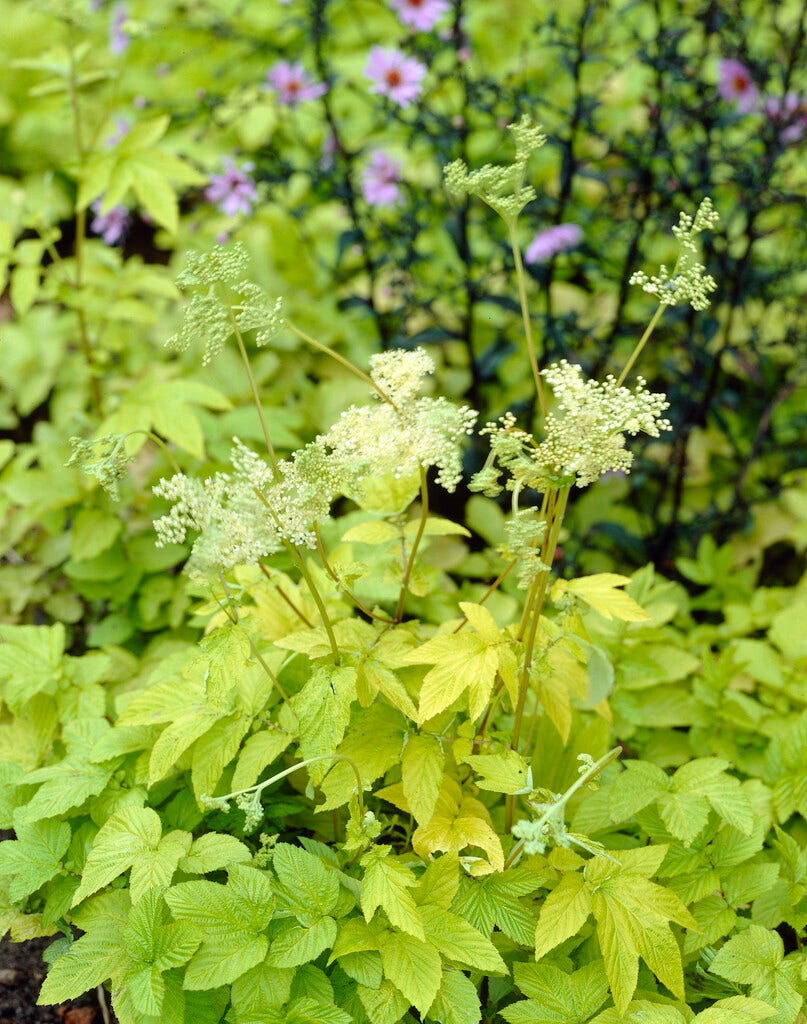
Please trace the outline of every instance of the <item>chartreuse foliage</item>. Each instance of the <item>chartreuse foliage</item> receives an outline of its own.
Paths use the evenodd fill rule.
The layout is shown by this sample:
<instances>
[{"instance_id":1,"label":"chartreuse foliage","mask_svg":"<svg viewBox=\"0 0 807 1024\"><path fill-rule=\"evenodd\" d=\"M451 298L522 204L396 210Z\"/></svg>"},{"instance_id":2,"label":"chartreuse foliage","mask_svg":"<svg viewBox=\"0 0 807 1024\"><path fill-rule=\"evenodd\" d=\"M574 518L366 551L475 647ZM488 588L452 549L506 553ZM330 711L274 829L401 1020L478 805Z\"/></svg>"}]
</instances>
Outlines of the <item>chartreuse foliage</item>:
<instances>
[{"instance_id":1,"label":"chartreuse foliage","mask_svg":"<svg viewBox=\"0 0 807 1024\"><path fill-rule=\"evenodd\" d=\"M471 480L473 517L492 547L471 552L466 528L429 509L436 487L451 494L462 478L462 443L474 429L475 411L422 393L434 363L422 347L373 355L368 374L294 326L275 297L249 282L247 250L240 245L191 258L179 281L189 300L171 347L202 350L204 363L236 353L255 401L256 421L233 440L229 469L186 475L174 464L154 491L170 503L156 523L158 551L187 562L199 641L181 613L174 629L136 655L119 647L71 655L63 624L0 626L0 697L3 701L0 824L16 836L0 843L1 921L15 938L59 933L39 1001L54 1004L107 984L120 1024L481 1024L589 1024L726 1024L737 1020L798 1024L807 987L800 941L806 922L804 645L792 636L792 594L760 592L715 623L692 618L725 593L727 560L706 548L680 570L707 589L700 604L647 568L630 577L612 572L551 578L572 493L632 464L629 438L668 432L667 399L628 375L665 308L682 300L702 309L714 284L699 261L695 236L716 226L709 201L679 221L674 272L637 280L660 300L649 326L619 374L589 381L577 364L547 361L532 328L515 224L534 191L525 183L529 159L546 139L526 117L512 127L517 156L511 167L451 165L452 191L481 198L502 216L510 236L525 337L522 371L534 387L535 422L507 413L481 430L491 454ZM201 460L206 448L204 409L228 413L226 396L198 381L178 381L156 369L111 406L97 402L98 433L75 441L68 508L83 484L79 466L113 493L128 485L129 436L143 430ZM258 345L289 330L348 370L371 392L286 458L276 444L244 336L254 329ZM167 231L176 224L172 187L148 188L154 173L189 184L185 163L153 153L166 129L158 117L102 157L86 154L77 173L79 214L97 187L118 200L131 190ZM129 552L107 507L91 505L71 538L83 596L107 599L108 563ZM85 358L85 387L100 380L92 353ZM74 53L61 78L75 79Z\"/></svg>"}]
</instances>

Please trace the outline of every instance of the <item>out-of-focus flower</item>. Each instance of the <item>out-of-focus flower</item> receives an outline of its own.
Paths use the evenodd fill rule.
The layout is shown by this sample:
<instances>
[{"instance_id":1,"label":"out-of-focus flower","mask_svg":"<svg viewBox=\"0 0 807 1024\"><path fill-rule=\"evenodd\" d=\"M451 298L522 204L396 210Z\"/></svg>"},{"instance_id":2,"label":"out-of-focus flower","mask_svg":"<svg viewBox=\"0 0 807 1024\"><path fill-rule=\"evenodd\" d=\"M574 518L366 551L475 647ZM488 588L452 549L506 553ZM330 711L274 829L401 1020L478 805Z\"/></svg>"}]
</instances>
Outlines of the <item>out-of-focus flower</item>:
<instances>
[{"instance_id":1,"label":"out-of-focus flower","mask_svg":"<svg viewBox=\"0 0 807 1024\"><path fill-rule=\"evenodd\" d=\"M397 203L401 196L399 185L401 180L400 173L402 165L389 157L386 153L380 150L375 150L372 154L369 162L363 173L361 181L363 198L371 205L382 207L392 207Z\"/></svg>"},{"instance_id":2,"label":"out-of-focus flower","mask_svg":"<svg viewBox=\"0 0 807 1024\"><path fill-rule=\"evenodd\" d=\"M277 93L280 102L290 106L294 106L301 101L319 98L327 92L327 85L313 80L304 70L301 62L278 61L269 71L266 77L269 88Z\"/></svg>"},{"instance_id":3,"label":"out-of-focus flower","mask_svg":"<svg viewBox=\"0 0 807 1024\"><path fill-rule=\"evenodd\" d=\"M208 202L217 204L221 212L231 217L241 213L248 215L252 212L252 207L258 197L256 185L248 173L254 169L254 164L250 162L244 163L241 168L236 167L232 160L225 158L223 162L225 169L223 173L210 176L209 184L204 193L205 198Z\"/></svg>"},{"instance_id":4,"label":"out-of-focus flower","mask_svg":"<svg viewBox=\"0 0 807 1024\"><path fill-rule=\"evenodd\" d=\"M390 0L390 5L397 14L402 24L418 31L430 31L445 12L449 10L448 0Z\"/></svg>"},{"instance_id":5,"label":"out-of-focus flower","mask_svg":"<svg viewBox=\"0 0 807 1024\"><path fill-rule=\"evenodd\" d=\"M739 111L744 114L752 112L757 106L759 95L758 90L747 67L741 62L735 59L729 58L718 61L718 93L722 99L728 103L734 103Z\"/></svg>"},{"instance_id":6,"label":"out-of-focus flower","mask_svg":"<svg viewBox=\"0 0 807 1024\"><path fill-rule=\"evenodd\" d=\"M783 97L769 96L764 101L763 110L770 120L781 127L779 135L781 141L785 143L799 142L807 130L807 101L803 101L799 96L792 92L788 92Z\"/></svg>"},{"instance_id":7,"label":"out-of-focus flower","mask_svg":"<svg viewBox=\"0 0 807 1024\"><path fill-rule=\"evenodd\" d=\"M123 238L131 223L128 209L122 205L116 205L105 213L102 212L102 197L91 203L91 209L95 216L90 225L91 231L100 236L105 244L111 246L117 245Z\"/></svg>"},{"instance_id":8,"label":"out-of-focus flower","mask_svg":"<svg viewBox=\"0 0 807 1024\"><path fill-rule=\"evenodd\" d=\"M114 147L119 142L128 134L131 129L131 123L126 117L117 117L115 120L115 130L105 141L105 145L110 148Z\"/></svg>"},{"instance_id":9,"label":"out-of-focus flower","mask_svg":"<svg viewBox=\"0 0 807 1024\"><path fill-rule=\"evenodd\" d=\"M525 262L530 263L541 263L546 262L558 254L569 250L577 246L582 239L582 229L575 223L565 223L547 229L536 234L525 253Z\"/></svg>"},{"instance_id":10,"label":"out-of-focus flower","mask_svg":"<svg viewBox=\"0 0 807 1024\"><path fill-rule=\"evenodd\" d=\"M126 23L128 19L128 12L125 3L116 3L112 10L109 34L109 48L111 53L115 55L121 55L127 50L130 42L129 35L126 29Z\"/></svg>"},{"instance_id":11,"label":"out-of-focus flower","mask_svg":"<svg viewBox=\"0 0 807 1024\"><path fill-rule=\"evenodd\" d=\"M413 57L408 57L401 50L373 46L370 51L365 73L372 83L369 91L385 96L402 107L407 107L418 98L421 90L421 84L427 70L425 65Z\"/></svg>"}]
</instances>

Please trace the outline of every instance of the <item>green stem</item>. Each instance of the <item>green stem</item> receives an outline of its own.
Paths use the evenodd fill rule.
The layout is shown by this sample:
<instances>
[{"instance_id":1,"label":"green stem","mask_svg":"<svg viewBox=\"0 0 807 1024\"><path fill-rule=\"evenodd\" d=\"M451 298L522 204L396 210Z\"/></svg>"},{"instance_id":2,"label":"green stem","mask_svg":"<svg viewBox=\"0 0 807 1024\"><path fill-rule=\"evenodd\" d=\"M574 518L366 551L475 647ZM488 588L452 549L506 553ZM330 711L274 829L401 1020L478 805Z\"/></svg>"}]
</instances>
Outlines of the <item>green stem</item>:
<instances>
[{"instance_id":1,"label":"green stem","mask_svg":"<svg viewBox=\"0 0 807 1024\"><path fill-rule=\"evenodd\" d=\"M547 411L539 364L534 342L526 288L526 278L521 257L516 230L516 220L507 221L510 242L513 254L521 311L527 343L529 358L534 380L538 402L542 416L546 419Z\"/></svg>"},{"instance_id":2,"label":"green stem","mask_svg":"<svg viewBox=\"0 0 807 1024\"><path fill-rule=\"evenodd\" d=\"M231 304L225 299L232 328L249 381L255 406L258 414L267 450L276 478L280 475L277 457L270 437L257 386L251 367L240 329Z\"/></svg>"},{"instance_id":3,"label":"green stem","mask_svg":"<svg viewBox=\"0 0 807 1024\"><path fill-rule=\"evenodd\" d=\"M357 782L357 795L360 817L364 818L363 785L360 773L356 764L350 757L340 754L327 754L308 758L274 775L262 783L214 798L217 800L229 800L248 793L260 793L266 788L288 776L299 769L324 760L343 761L347 763L353 771Z\"/></svg>"},{"instance_id":4,"label":"green stem","mask_svg":"<svg viewBox=\"0 0 807 1024\"><path fill-rule=\"evenodd\" d=\"M370 377L348 359L341 355L333 349L313 338L290 321L286 320L286 326L299 338L318 350L328 355L346 368L352 373L366 383L371 389L375 390L382 399L393 407L397 408L394 402L386 392Z\"/></svg>"},{"instance_id":5,"label":"green stem","mask_svg":"<svg viewBox=\"0 0 807 1024\"><path fill-rule=\"evenodd\" d=\"M666 306L660 303L655 313L624 367L617 380L617 386L621 386L650 338Z\"/></svg>"},{"instance_id":6,"label":"green stem","mask_svg":"<svg viewBox=\"0 0 807 1024\"><path fill-rule=\"evenodd\" d=\"M403 615L404 606L417 552L425 530L429 509L429 501L426 474L425 470L421 466L420 471L421 517L409 557L404 568L401 588L394 618L395 622L401 622Z\"/></svg>"},{"instance_id":7,"label":"green stem","mask_svg":"<svg viewBox=\"0 0 807 1024\"><path fill-rule=\"evenodd\" d=\"M278 583L275 589L281 598L298 618L309 628L313 628L313 624L302 611L283 590ZM268 581L272 582L272 576L269 570L260 562L258 562L258 567Z\"/></svg>"},{"instance_id":8,"label":"green stem","mask_svg":"<svg viewBox=\"0 0 807 1024\"><path fill-rule=\"evenodd\" d=\"M319 610L322 623L328 637L334 658L335 665L341 665L341 653L337 643L330 618L324 601L316 586L306 565L303 556L297 547L287 543L288 549L294 558L303 577L308 587L309 591Z\"/></svg>"},{"instance_id":9,"label":"green stem","mask_svg":"<svg viewBox=\"0 0 807 1024\"><path fill-rule=\"evenodd\" d=\"M153 432L142 428L136 428L123 435L122 442L128 437L138 434L142 434L151 440L160 447L168 460L175 474L181 474L182 470L172 453L163 439Z\"/></svg>"},{"instance_id":10,"label":"green stem","mask_svg":"<svg viewBox=\"0 0 807 1024\"><path fill-rule=\"evenodd\" d=\"M289 697L275 674L270 668L261 654L249 633L244 630L251 648L251 652L263 669L285 702L289 703ZM224 577L223 573L219 573L219 579L231 609L221 604L214 593L214 598L233 624L237 625L239 621L238 614L238 607Z\"/></svg>"},{"instance_id":11,"label":"green stem","mask_svg":"<svg viewBox=\"0 0 807 1024\"><path fill-rule=\"evenodd\" d=\"M326 572L355 607L370 619L386 623L393 624L394 620L386 616L380 616L369 609L344 585L331 565L326 553L317 524L315 522L314 529L318 552Z\"/></svg>"}]
</instances>

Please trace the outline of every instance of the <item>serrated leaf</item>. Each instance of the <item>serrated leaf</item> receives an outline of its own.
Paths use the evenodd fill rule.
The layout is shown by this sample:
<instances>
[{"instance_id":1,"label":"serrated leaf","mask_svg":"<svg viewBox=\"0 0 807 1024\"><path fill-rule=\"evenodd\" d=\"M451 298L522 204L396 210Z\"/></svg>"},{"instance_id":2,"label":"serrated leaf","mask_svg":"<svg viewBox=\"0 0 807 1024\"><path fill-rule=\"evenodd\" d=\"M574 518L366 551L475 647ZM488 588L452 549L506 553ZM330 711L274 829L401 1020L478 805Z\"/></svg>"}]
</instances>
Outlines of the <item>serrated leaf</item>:
<instances>
[{"instance_id":1,"label":"serrated leaf","mask_svg":"<svg viewBox=\"0 0 807 1024\"><path fill-rule=\"evenodd\" d=\"M504 856L499 837L491 825L489 813L481 802L464 794L454 779L445 778L438 799L434 814L427 824L419 826L412 838L413 849L426 861L433 852L458 853L470 846L480 848L487 854L491 870L501 871L504 863Z\"/></svg>"},{"instance_id":2,"label":"serrated leaf","mask_svg":"<svg viewBox=\"0 0 807 1024\"><path fill-rule=\"evenodd\" d=\"M510 1024L581 1024L589 1019L602 1005L608 997L608 985L602 961L597 960L570 975L550 964L532 964L516 962L514 966L515 980L520 990L529 997L527 1001L516 1003L499 1011Z\"/></svg>"},{"instance_id":3,"label":"serrated leaf","mask_svg":"<svg viewBox=\"0 0 807 1024\"><path fill-rule=\"evenodd\" d=\"M433 905L428 905L420 908L426 938L447 960L488 973L508 974L508 969L492 942L483 935L464 919L458 915Z\"/></svg>"},{"instance_id":4,"label":"serrated leaf","mask_svg":"<svg viewBox=\"0 0 807 1024\"><path fill-rule=\"evenodd\" d=\"M169 886L180 860L187 854L193 838L189 832L174 830L162 838L155 849L149 849L138 853L131 867L130 880L130 890L133 902L137 903L151 888Z\"/></svg>"},{"instance_id":5,"label":"serrated leaf","mask_svg":"<svg viewBox=\"0 0 807 1024\"><path fill-rule=\"evenodd\" d=\"M347 1012L333 1004L306 997L300 997L291 1002L286 1011L285 1024L354 1024L354 1020Z\"/></svg>"},{"instance_id":6,"label":"serrated leaf","mask_svg":"<svg viewBox=\"0 0 807 1024\"><path fill-rule=\"evenodd\" d=\"M231 787L233 792L248 788L255 784L265 768L272 764L286 748L292 740L291 735L279 729L265 729L249 737L243 745L231 781Z\"/></svg>"},{"instance_id":7,"label":"serrated leaf","mask_svg":"<svg viewBox=\"0 0 807 1024\"><path fill-rule=\"evenodd\" d=\"M515 751L506 749L495 754L471 755L464 758L463 763L469 764L476 774L475 783L481 789L504 794L513 794L524 790L527 779L528 766L523 758Z\"/></svg>"},{"instance_id":8,"label":"serrated leaf","mask_svg":"<svg viewBox=\"0 0 807 1024\"><path fill-rule=\"evenodd\" d=\"M744 996L733 996L717 1001L711 1006L697 1014L691 1024L756 1024L775 1015L776 1011L774 1007L758 999L754 999Z\"/></svg>"},{"instance_id":9,"label":"serrated leaf","mask_svg":"<svg viewBox=\"0 0 807 1024\"><path fill-rule=\"evenodd\" d=\"M103 931L96 935L86 934L71 945L50 967L37 999L37 1005L57 1004L77 998L106 981L115 973L128 964L128 958L113 937Z\"/></svg>"},{"instance_id":10,"label":"serrated leaf","mask_svg":"<svg viewBox=\"0 0 807 1024\"><path fill-rule=\"evenodd\" d=\"M378 852L373 851L364 859L365 873L362 881L361 906L366 922L370 922L379 906L383 909L394 926L420 939L425 939L423 925L412 895L408 890L416 885L416 878L411 870L392 858L380 856Z\"/></svg>"},{"instance_id":11,"label":"serrated leaf","mask_svg":"<svg viewBox=\"0 0 807 1024\"><path fill-rule=\"evenodd\" d=\"M357 993L371 1024L397 1024L410 1007L409 1002L395 986L388 980L379 981L379 985L371 987L361 983L357 985Z\"/></svg>"},{"instance_id":12,"label":"serrated leaf","mask_svg":"<svg viewBox=\"0 0 807 1024\"><path fill-rule=\"evenodd\" d=\"M15 902L21 901L55 876L63 867L62 860L71 842L71 830L68 823L50 819L28 823L19 823L16 828L17 839L0 842L0 874L13 876L8 888L9 898Z\"/></svg>"},{"instance_id":13,"label":"serrated leaf","mask_svg":"<svg viewBox=\"0 0 807 1024\"><path fill-rule=\"evenodd\" d=\"M784 958L783 942L777 933L756 925L750 925L747 929L732 937L716 954L709 967L710 972L737 983L750 984L760 980L761 972L775 970Z\"/></svg>"},{"instance_id":14,"label":"serrated leaf","mask_svg":"<svg viewBox=\"0 0 807 1024\"><path fill-rule=\"evenodd\" d=\"M233 863L249 863L252 859L251 851L240 841L230 834L207 833L194 840L189 852L179 862L179 869L188 874L204 874L227 867Z\"/></svg>"},{"instance_id":15,"label":"serrated leaf","mask_svg":"<svg viewBox=\"0 0 807 1024\"><path fill-rule=\"evenodd\" d=\"M392 524L385 521L369 521L350 528L342 537L342 541L349 543L357 542L374 545L388 543L398 540L400 536L399 532Z\"/></svg>"},{"instance_id":16,"label":"serrated leaf","mask_svg":"<svg viewBox=\"0 0 807 1024\"><path fill-rule=\"evenodd\" d=\"M591 911L591 898L582 876L576 872L570 872L563 875L559 883L547 897L542 906L535 934L535 956L537 960L579 931L587 919Z\"/></svg>"},{"instance_id":17,"label":"serrated leaf","mask_svg":"<svg viewBox=\"0 0 807 1024\"><path fill-rule=\"evenodd\" d=\"M153 809L131 806L122 808L103 825L96 836L83 870L81 883L73 899L73 907L106 885L132 866L138 859L157 849L162 831L160 818Z\"/></svg>"},{"instance_id":18,"label":"serrated leaf","mask_svg":"<svg viewBox=\"0 0 807 1024\"><path fill-rule=\"evenodd\" d=\"M412 892L418 905L430 904L445 909L450 909L459 888L459 858L448 854L432 860L419 880L416 889Z\"/></svg>"},{"instance_id":19,"label":"serrated leaf","mask_svg":"<svg viewBox=\"0 0 807 1024\"><path fill-rule=\"evenodd\" d=\"M480 703L482 694L490 695L498 665L497 652L477 635L465 631L456 634L447 634L435 637L407 655L404 660L408 664L433 664L433 668L427 672L421 686L420 697L419 720L421 724L447 708L468 688L475 687L475 695L473 717L481 713Z\"/></svg>"},{"instance_id":20,"label":"serrated leaf","mask_svg":"<svg viewBox=\"0 0 807 1024\"><path fill-rule=\"evenodd\" d=\"M323 951L332 947L337 933L336 921L330 917L320 918L309 925L305 926L290 922L273 938L267 962L274 966L283 967L296 967L315 960Z\"/></svg>"},{"instance_id":21,"label":"serrated leaf","mask_svg":"<svg viewBox=\"0 0 807 1024\"><path fill-rule=\"evenodd\" d=\"M356 668L324 666L316 669L301 691L292 698L290 704L299 722L300 751L303 758L310 758L333 753L342 741L350 716L350 706L356 695ZM309 765L308 771L315 785L320 783L331 766L326 761Z\"/></svg>"},{"instance_id":22,"label":"serrated leaf","mask_svg":"<svg viewBox=\"0 0 807 1024\"><path fill-rule=\"evenodd\" d=\"M630 578L612 573L600 573L582 577L567 582L564 588L570 591L608 620L618 619L622 621L635 622L648 621L652 618L635 600L619 588L631 582Z\"/></svg>"},{"instance_id":23,"label":"serrated leaf","mask_svg":"<svg viewBox=\"0 0 807 1024\"><path fill-rule=\"evenodd\" d=\"M339 892L338 874L326 867L318 857L301 848L280 842L275 848L272 863L278 882L278 896L303 925L309 925L331 913L336 905Z\"/></svg>"},{"instance_id":24,"label":"serrated leaf","mask_svg":"<svg viewBox=\"0 0 807 1024\"><path fill-rule=\"evenodd\" d=\"M474 985L465 975L458 971L446 968L443 973L440 987L427 1015L427 1020L439 1021L443 1024L478 1024L481 1018L480 1000Z\"/></svg>"},{"instance_id":25,"label":"serrated leaf","mask_svg":"<svg viewBox=\"0 0 807 1024\"><path fill-rule=\"evenodd\" d=\"M385 935L380 951L385 975L421 1014L425 1014L434 1001L440 986L442 976L440 954L431 944L404 933L397 932Z\"/></svg>"},{"instance_id":26,"label":"serrated leaf","mask_svg":"<svg viewBox=\"0 0 807 1024\"><path fill-rule=\"evenodd\" d=\"M408 738L401 761L403 792L418 823L427 823L433 814L442 783L445 761L441 745L437 737L426 734L416 734Z\"/></svg>"},{"instance_id":27,"label":"serrated leaf","mask_svg":"<svg viewBox=\"0 0 807 1024\"><path fill-rule=\"evenodd\" d=\"M266 935L248 936L237 934L231 942L203 943L186 968L183 987L190 990L204 990L230 984L261 962L265 957L270 944Z\"/></svg>"}]
</instances>

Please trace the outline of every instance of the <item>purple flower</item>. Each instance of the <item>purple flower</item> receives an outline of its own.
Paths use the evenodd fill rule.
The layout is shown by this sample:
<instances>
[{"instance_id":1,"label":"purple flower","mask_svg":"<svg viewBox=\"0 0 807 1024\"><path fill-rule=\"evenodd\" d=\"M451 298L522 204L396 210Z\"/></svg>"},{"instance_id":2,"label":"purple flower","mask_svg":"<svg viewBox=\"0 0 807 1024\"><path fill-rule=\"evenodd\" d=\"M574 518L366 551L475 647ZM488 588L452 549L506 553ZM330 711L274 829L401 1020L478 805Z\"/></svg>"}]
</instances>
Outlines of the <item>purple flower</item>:
<instances>
[{"instance_id":1,"label":"purple flower","mask_svg":"<svg viewBox=\"0 0 807 1024\"><path fill-rule=\"evenodd\" d=\"M125 206L117 205L105 213L102 212L102 197L91 203L91 209L95 216L90 225L91 231L100 236L105 244L109 246L117 245L122 239L130 225L130 219L129 212Z\"/></svg>"},{"instance_id":2,"label":"purple flower","mask_svg":"<svg viewBox=\"0 0 807 1024\"><path fill-rule=\"evenodd\" d=\"M401 180L400 173L402 167L401 163L391 159L386 153L380 150L375 150L371 155L370 160L362 175L361 184L363 197L369 205L381 207L392 207L397 203L401 196L399 185Z\"/></svg>"},{"instance_id":3,"label":"purple flower","mask_svg":"<svg viewBox=\"0 0 807 1024\"><path fill-rule=\"evenodd\" d=\"M225 169L223 173L210 176L209 184L204 193L205 198L208 202L217 204L220 211L228 216L233 217L240 212L248 216L252 211L252 207L258 196L256 185L248 173L254 169L254 164L250 162L244 163L241 168L237 168L232 160L225 158L223 162Z\"/></svg>"},{"instance_id":4,"label":"purple flower","mask_svg":"<svg viewBox=\"0 0 807 1024\"><path fill-rule=\"evenodd\" d=\"M418 31L430 31L436 23L449 8L448 0L390 0L390 5L397 14L402 24Z\"/></svg>"},{"instance_id":5,"label":"purple flower","mask_svg":"<svg viewBox=\"0 0 807 1024\"><path fill-rule=\"evenodd\" d=\"M266 76L269 88L276 92L281 103L293 106L302 101L319 98L327 92L327 85L315 82L304 70L300 62L290 63L286 61L278 61L269 71Z\"/></svg>"},{"instance_id":6,"label":"purple flower","mask_svg":"<svg viewBox=\"0 0 807 1024\"><path fill-rule=\"evenodd\" d=\"M726 103L734 103L739 111L744 114L750 113L756 108L759 96L757 88L747 67L736 59L721 59L718 63L718 81L717 92Z\"/></svg>"},{"instance_id":7,"label":"purple flower","mask_svg":"<svg viewBox=\"0 0 807 1024\"><path fill-rule=\"evenodd\" d=\"M115 132L105 140L105 146L112 148L126 136L131 129L131 123L126 117L119 117L115 119Z\"/></svg>"},{"instance_id":8,"label":"purple flower","mask_svg":"<svg viewBox=\"0 0 807 1024\"><path fill-rule=\"evenodd\" d=\"M372 83L369 91L386 97L405 108L417 99L421 90L421 83L426 73L426 66L414 58L408 57L401 51L395 49L373 46L370 51L365 73Z\"/></svg>"},{"instance_id":9,"label":"purple flower","mask_svg":"<svg viewBox=\"0 0 807 1024\"><path fill-rule=\"evenodd\" d=\"M765 99L763 106L764 112L772 122L782 126L779 135L780 140L786 144L800 141L807 131L807 104L793 92L788 92L784 97L770 96Z\"/></svg>"},{"instance_id":10,"label":"purple flower","mask_svg":"<svg viewBox=\"0 0 807 1024\"><path fill-rule=\"evenodd\" d=\"M525 262L530 263L544 263L560 253L570 250L579 244L582 239L582 229L575 223L565 223L550 228L536 234L525 253Z\"/></svg>"},{"instance_id":11,"label":"purple flower","mask_svg":"<svg viewBox=\"0 0 807 1024\"><path fill-rule=\"evenodd\" d=\"M129 35L126 29L126 23L128 19L128 13L125 3L119 2L114 6L110 23L109 38L109 46L110 52L114 55L121 55L129 48Z\"/></svg>"}]
</instances>

